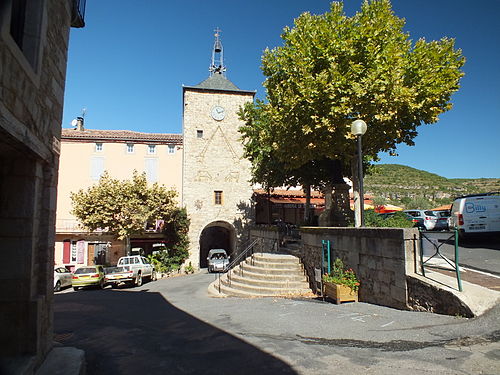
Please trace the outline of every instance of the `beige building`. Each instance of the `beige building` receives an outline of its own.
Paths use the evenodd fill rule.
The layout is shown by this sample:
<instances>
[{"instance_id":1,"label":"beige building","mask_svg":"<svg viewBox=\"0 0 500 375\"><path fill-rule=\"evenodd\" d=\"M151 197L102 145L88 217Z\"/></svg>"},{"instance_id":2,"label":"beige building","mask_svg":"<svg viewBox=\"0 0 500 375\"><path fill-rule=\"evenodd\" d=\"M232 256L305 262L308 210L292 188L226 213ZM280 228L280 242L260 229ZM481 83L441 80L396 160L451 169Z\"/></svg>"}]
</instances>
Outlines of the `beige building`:
<instances>
[{"instance_id":1,"label":"beige building","mask_svg":"<svg viewBox=\"0 0 500 375\"><path fill-rule=\"evenodd\" d=\"M181 200L182 135L176 134L158 134L119 130L98 130L84 129L83 118L77 118L75 129L63 129L61 139L61 155L59 176L56 229L55 263L67 265L71 268L84 264L94 264L94 259L98 256L101 263L116 264L119 257L125 255L126 250L124 241L117 241L105 233L87 233L80 228L76 219L71 213L71 193L91 186L97 183L101 175L106 171L115 179L131 179L134 170L146 174L147 180L152 183L156 182L179 192L179 204ZM161 242L162 236L152 231L131 240L131 247L140 247L146 250L155 242Z\"/></svg>"}]
</instances>

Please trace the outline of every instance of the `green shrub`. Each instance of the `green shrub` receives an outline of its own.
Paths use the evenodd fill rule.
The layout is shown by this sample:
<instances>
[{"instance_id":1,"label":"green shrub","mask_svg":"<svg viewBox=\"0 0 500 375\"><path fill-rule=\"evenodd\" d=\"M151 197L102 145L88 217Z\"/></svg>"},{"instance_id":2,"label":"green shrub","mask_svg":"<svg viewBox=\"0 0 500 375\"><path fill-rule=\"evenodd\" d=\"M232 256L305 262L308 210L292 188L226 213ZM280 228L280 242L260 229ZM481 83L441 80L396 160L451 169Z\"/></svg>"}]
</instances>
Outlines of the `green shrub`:
<instances>
[{"instance_id":1,"label":"green shrub","mask_svg":"<svg viewBox=\"0 0 500 375\"><path fill-rule=\"evenodd\" d=\"M408 228L413 227L413 223L403 211L396 212L392 215L385 217L382 215L375 213L374 210L365 210L365 227L385 227L404 228Z\"/></svg>"}]
</instances>

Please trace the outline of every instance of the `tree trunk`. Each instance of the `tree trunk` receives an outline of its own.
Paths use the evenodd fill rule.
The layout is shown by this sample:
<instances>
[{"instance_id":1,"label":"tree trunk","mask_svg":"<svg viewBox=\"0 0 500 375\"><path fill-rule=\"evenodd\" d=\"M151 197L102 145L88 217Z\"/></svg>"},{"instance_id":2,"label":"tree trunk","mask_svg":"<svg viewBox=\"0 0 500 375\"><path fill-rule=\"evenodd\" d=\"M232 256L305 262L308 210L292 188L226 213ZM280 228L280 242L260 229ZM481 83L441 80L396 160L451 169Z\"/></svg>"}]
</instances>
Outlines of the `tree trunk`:
<instances>
[{"instance_id":1,"label":"tree trunk","mask_svg":"<svg viewBox=\"0 0 500 375\"><path fill-rule=\"evenodd\" d=\"M310 205L311 199L311 187L309 184L303 186L303 189L305 193L306 198L304 210L304 216L303 220L305 225L310 225L312 224L311 219L311 203Z\"/></svg>"}]
</instances>

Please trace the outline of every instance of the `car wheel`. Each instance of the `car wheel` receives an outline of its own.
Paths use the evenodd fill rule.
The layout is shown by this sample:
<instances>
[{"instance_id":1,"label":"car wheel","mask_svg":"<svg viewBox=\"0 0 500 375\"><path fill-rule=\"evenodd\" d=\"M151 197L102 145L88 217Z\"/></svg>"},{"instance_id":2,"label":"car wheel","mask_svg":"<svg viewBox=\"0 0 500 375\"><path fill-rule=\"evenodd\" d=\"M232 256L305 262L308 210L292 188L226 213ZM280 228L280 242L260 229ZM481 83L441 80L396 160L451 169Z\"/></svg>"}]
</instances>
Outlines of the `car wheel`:
<instances>
[{"instance_id":1,"label":"car wheel","mask_svg":"<svg viewBox=\"0 0 500 375\"><path fill-rule=\"evenodd\" d=\"M142 275L140 274L138 274L136 281L136 286L138 287L142 286Z\"/></svg>"},{"instance_id":2,"label":"car wheel","mask_svg":"<svg viewBox=\"0 0 500 375\"><path fill-rule=\"evenodd\" d=\"M77 291L79 288L80 287L73 287L74 291Z\"/></svg>"},{"instance_id":3,"label":"car wheel","mask_svg":"<svg viewBox=\"0 0 500 375\"><path fill-rule=\"evenodd\" d=\"M59 281L57 281L55 286L54 288L54 292L59 292L61 289L61 282Z\"/></svg>"},{"instance_id":4,"label":"car wheel","mask_svg":"<svg viewBox=\"0 0 500 375\"><path fill-rule=\"evenodd\" d=\"M118 284L116 283L111 283L111 287L114 289L115 288L117 288Z\"/></svg>"}]
</instances>

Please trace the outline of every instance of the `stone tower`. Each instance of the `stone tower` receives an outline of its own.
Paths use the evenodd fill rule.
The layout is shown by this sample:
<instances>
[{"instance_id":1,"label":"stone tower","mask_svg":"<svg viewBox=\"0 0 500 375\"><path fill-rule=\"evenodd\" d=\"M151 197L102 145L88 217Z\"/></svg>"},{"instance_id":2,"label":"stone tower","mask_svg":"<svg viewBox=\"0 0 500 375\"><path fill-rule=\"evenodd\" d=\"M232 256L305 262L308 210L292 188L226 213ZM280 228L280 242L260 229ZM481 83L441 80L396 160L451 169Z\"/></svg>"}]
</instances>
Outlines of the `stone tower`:
<instances>
[{"instance_id":1,"label":"stone tower","mask_svg":"<svg viewBox=\"0 0 500 375\"><path fill-rule=\"evenodd\" d=\"M207 267L207 254L211 248L222 248L233 255L239 250L238 246L246 239L246 229L253 212L251 204L252 188L249 182L251 176L249 161L243 158L243 149L238 129L243 123L238 117L237 112L245 103L253 101L255 92L241 90L225 77L226 69L223 62L223 50L218 30L216 30L209 77L196 86L183 86L183 184L182 198L183 204L186 208L191 221L189 233L190 245L189 260L195 268Z\"/></svg>"}]
</instances>

